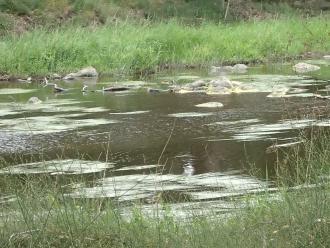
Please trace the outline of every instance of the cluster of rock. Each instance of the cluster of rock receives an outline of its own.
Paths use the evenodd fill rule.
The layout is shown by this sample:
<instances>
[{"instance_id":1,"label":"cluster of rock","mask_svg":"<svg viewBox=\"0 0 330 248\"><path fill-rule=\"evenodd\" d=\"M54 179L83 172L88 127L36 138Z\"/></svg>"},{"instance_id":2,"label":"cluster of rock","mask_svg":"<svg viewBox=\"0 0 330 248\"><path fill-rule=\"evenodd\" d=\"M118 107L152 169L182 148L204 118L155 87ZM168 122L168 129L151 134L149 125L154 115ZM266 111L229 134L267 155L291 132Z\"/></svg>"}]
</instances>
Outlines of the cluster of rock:
<instances>
[{"instance_id":1,"label":"cluster of rock","mask_svg":"<svg viewBox=\"0 0 330 248\"><path fill-rule=\"evenodd\" d=\"M202 92L208 94L228 94L235 93L248 92L252 90L240 82L236 81L232 81L226 77L223 76L213 80L208 81L202 80L198 80L191 83L186 84L182 86L178 86L174 87L173 91L176 93L181 93Z\"/></svg>"}]
</instances>

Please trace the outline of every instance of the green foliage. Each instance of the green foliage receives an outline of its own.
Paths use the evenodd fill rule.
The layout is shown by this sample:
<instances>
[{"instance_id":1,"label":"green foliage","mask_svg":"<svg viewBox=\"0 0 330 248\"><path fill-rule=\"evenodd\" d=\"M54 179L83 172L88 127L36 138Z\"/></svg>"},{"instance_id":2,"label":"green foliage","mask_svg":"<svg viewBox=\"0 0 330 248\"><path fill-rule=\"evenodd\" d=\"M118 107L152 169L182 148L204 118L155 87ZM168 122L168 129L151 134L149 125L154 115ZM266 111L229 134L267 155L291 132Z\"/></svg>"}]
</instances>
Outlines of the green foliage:
<instances>
[{"instance_id":1,"label":"green foliage","mask_svg":"<svg viewBox=\"0 0 330 248\"><path fill-rule=\"evenodd\" d=\"M42 2L44 1L36 0L0 0L0 11L3 11L20 14L29 14L32 10L43 7L42 6Z\"/></svg>"},{"instance_id":2,"label":"green foliage","mask_svg":"<svg viewBox=\"0 0 330 248\"><path fill-rule=\"evenodd\" d=\"M1 13L0 11L0 36L8 34L13 29L15 20L14 19L13 17L5 13Z\"/></svg>"},{"instance_id":3,"label":"green foliage","mask_svg":"<svg viewBox=\"0 0 330 248\"><path fill-rule=\"evenodd\" d=\"M138 71L149 70L165 64L189 64L209 65L213 63L227 62L232 63L245 61L245 62L296 56L305 52L324 52L330 49L330 42L329 37L325 31L328 27L327 17L304 20L298 18L252 22L237 24L204 24L200 26L185 26L176 21L164 23L143 23L139 24L125 23L110 24L103 27L93 28L78 28L74 26L70 26L51 31L44 29L38 29L20 36L6 36L0 44L0 73L37 75L46 74L51 72L66 73L88 65L93 65L99 72L119 72L130 73ZM312 34L306 30L311 30Z\"/></svg>"}]
</instances>

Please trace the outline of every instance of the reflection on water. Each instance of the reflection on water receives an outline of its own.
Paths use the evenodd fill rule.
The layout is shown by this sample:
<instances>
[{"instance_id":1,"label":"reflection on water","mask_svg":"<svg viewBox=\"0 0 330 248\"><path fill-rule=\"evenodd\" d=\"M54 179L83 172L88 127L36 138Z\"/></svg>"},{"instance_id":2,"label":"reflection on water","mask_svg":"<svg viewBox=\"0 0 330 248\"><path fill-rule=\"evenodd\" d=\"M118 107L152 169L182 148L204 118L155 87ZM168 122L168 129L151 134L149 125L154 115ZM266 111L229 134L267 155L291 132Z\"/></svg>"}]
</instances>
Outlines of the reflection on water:
<instances>
[{"instance_id":1,"label":"reflection on water","mask_svg":"<svg viewBox=\"0 0 330 248\"><path fill-rule=\"evenodd\" d=\"M299 76L287 71L291 66L281 67L280 71L272 66L249 69L248 74L240 75L230 75L231 79L238 81L251 90L239 94L211 95L200 92L185 94L169 93L162 90L177 84L189 83L198 79L211 80L217 77L204 71L172 72L158 75L144 82L133 82L123 78L121 85L136 85L126 93L81 92L82 82L57 82L63 87L71 89L68 93L54 94L51 89L35 84L9 83L0 83L0 155L6 159L10 166L0 169L0 174L63 174L84 174L102 172L102 178L89 183L89 177L66 195L72 197L109 197L124 201L141 199L147 203L153 202L159 192L184 193L194 205L201 201L213 202L217 199L220 206L224 197L263 190L266 186L262 179L245 176L249 162L262 171L268 166L270 177L274 154L266 152L268 148L278 141L278 148L286 148L285 144L297 142L298 131L313 126L326 127L330 125L328 114L329 101L314 98L314 93L327 95L328 83L322 75L328 71L328 62L321 62L321 70L309 76ZM117 79L105 78L89 86L93 91L112 84ZM17 165L12 159L12 154L17 154L30 163ZM43 101L37 104L28 103L28 99L34 96ZM147 93L150 86L161 90L155 94ZM88 160L78 160L78 152L85 155ZM37 161L40 156L31 156L41 154L48 162ZM59 153L64 161L57 161Z\"/></svg>"}]
</instances>

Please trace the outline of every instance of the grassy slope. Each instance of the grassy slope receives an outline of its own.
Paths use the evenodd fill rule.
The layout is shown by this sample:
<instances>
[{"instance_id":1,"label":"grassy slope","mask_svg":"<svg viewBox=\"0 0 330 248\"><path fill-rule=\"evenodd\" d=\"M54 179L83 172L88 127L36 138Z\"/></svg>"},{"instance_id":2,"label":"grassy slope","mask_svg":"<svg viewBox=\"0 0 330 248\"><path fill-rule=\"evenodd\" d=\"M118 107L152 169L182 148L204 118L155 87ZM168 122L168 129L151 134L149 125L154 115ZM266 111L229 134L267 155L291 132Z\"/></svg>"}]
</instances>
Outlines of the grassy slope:
<instances>
[{"instance_id":1,"label":"grassy slope","mask_svg":"<svg viewBox=\"0 0 330 248\"><path fill-rule=\"evenodd\" d=\"M129 72L150 69L167 64L186 64L197 65L202 64L206 65L225 62L233 63L243 61L262 61L273 58L282 58L296 56L308 51L315 52L326 52L330 50L329 23L329 18L327 16L308 19L296 18L232 24L217 24L206 23L198 27L182 25L175 21L164 23L144 23L140 24L122 23L94 28L89 27L85 28L71 26L51 31L40 29L25 33L21 36L6 36L0 43L0 72L10 74L40 75L54 72L65 73L89 65L96 67L101 72Z\"/></svg>"}]
</instances>

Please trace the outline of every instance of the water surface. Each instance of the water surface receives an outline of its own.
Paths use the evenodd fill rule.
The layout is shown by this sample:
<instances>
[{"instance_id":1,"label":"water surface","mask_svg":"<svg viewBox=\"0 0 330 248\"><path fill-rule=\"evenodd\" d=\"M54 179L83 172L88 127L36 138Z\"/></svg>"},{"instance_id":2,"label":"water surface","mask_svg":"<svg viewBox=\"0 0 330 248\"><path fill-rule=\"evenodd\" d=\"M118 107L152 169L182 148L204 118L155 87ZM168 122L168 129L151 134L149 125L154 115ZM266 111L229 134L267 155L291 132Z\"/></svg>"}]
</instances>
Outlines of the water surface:
<instances>
[{"instance_id":1,"label":"water surface","mask_svg":"<svg viewBox=\"0 0 330 248\"><path fill-rule=\"evenodd\" d=\"M203 93L180 94L167 92L149 93L147 87L166 89L174 85L183 85L199 79L211 80L220 76L209 74L206 70L162 72L144 81L135 81L130 78L101 78L97 81L87 82L90 91L86 93L81 92L84 81L65 82L60 80L57 84L68 89L65 93L55 94L51 88L34 83L0 82L0 154L7 162L6 167L0 170L0 177L6 175L16 176L26 174L61 176L85 175L77 185L68 189L67 196L92 198L105 197L125 201L139 200L145 204L152 204L160 193L174 196L165 198L174 204L183 204L187 198L190 203L213 202L217 199L219 204L227 197L264 190L269 184L265 182L265 176L272 177L274 162L277 155L266 150L270 145L277 144L285 150L287 143L299 143L299 133L312 127L328 127L330 123L328 112L330 100L316 99L313 94L327 95L329 82L329 62L323 60L313 61L321 66L321 70L308 75L297 75L292 72L291 65L267 65L250 68L246 74L227 75L230 79L239 81L254 90L237 94L211 95ZM103 86L124 85L134 86L129 91L113 93L98 92ZM248 174L251 165L260 171L257 178ZM34 96L43 101L38 104L27 104L28 99ZM0 195L2 200L10 196L10 191ZM284 88L287 93L283 95L278 95ZM90 174L94 174L91 180Z\"/></svg>"}]
</instances>

